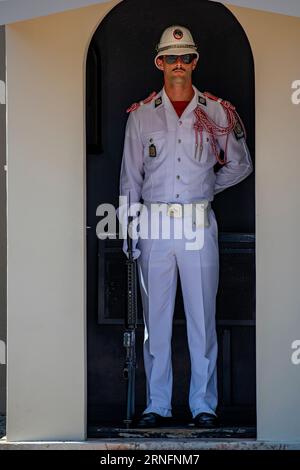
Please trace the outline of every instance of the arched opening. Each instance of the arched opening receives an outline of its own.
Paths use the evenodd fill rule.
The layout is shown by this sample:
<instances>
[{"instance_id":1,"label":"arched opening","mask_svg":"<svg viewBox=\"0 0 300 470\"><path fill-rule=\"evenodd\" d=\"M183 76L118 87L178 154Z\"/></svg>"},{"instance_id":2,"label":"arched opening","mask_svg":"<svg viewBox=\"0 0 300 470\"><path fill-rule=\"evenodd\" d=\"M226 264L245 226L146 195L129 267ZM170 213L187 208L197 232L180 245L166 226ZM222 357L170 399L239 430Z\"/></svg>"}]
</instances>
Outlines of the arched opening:
<instances>
[{"instance_id":1,"label":"arched opening","mask_svg":"<svg viewBox=\"0 0 300 470\"><path fill-rule=\"evenodd\" d=\"M162 76L153 63L156 44L164 28L175 23L185 25L192 31L200 53L200 61L192 80L201 91L207 90L234 103L243 119L248 135L247 142L254 162L255 158L254 111L254 66L250 45L240 24L224 5L206 0L164 0L143 0L143 9L139 0L125 0L110 11L94 33L87 56L86 92L87 167L87 226L91 228L87 233L88 416L89 435L96 436L98 428L104 425L120 425L125 415L125 385L122 374L124 360L123 335L123 321L126 304L126 281L125 258L122 252L120 240L99 241L96 236L96 207L102 203L118 204L119 175L125 126L127 117L125 110L131 103L144 98L151 92L162 88ZM219 343L218 376L219 411L224 423L231 425L255 424L255 206L254 173L248 179L216 196L213 205L219 223L220 281L217 302L217 323ZM178 422L187 424L190 419L188 407L189 362L183 306L180 285L178 286L173 333L173 366L174 370L173 413ZM139 303L139 323L137 335L137 356L138 360L136 393L137 411L142 412L145 402L145 383L142 355L143 332L141 303Z\"/></svg>"}]
</instances>

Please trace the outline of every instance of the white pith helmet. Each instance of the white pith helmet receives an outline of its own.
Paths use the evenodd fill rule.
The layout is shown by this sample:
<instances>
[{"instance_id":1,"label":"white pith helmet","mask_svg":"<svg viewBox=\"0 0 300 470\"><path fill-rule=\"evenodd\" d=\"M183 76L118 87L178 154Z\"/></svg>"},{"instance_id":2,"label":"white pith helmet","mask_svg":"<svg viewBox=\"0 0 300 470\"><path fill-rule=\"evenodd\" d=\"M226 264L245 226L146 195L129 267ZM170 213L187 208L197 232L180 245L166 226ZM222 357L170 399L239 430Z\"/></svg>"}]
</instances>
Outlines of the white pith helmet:
<instances>
[{"instance_id":1,"label":"white pith helmet","mask_svg":"<svg viewBox=\"0 0 300 470\"><path fill-rule=\"evenodd\" d=\"M199 54L197 51L197 47L194 42L193 38L189 30L182 26L174 25L167 28L163 33L160 39L160 41L157 47L157 54L154 60L157 67L158 67L156 62L157 58L163 55L174 55L195 54L199 59Z\"/></svg>"}]
</instances>

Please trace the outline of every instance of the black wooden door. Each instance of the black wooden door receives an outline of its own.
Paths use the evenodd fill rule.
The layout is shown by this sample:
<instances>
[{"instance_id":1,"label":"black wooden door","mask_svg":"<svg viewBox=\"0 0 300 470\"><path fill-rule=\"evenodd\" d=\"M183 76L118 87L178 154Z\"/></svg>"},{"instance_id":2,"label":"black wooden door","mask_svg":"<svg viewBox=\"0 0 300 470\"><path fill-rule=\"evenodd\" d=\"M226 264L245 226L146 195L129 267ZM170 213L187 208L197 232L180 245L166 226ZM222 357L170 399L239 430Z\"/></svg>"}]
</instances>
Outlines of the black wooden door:
<instances>
[{"instance_id":1,"label":"black wooden door","mask_svg":"<svg viewBox=\"0 0 300 470\"><path fill-rule=\"evenodd\" d=\"M131 103L147 97L153 90L158 91L162 88L162 76L154 65L155 47L164 28L172 24L187 26L192 32L200 53L200 60L192 82L201 90L206 90L231 101L236 105L248 131L248 144L254 162L254 67L250 46L242 28L233 15L221 4L204 0L124 0L111 11L97 29L90 45L87 61L87 233L88 416L88 425L121 424L125 411L125 386L122 375L124 356L123 345L123 320L126 296L126 281L125 260L119 240L100 241L96 235L96 207L103 202L117 206L120 168L124 133L127 116L125 110ZM220 262L220 280L217 304L219 351L218 367L219 413L228 424L254 424L255 417L255 226L254 173L240 184L217 195L213 203L219 226ZM188 420L189 358L181 292L179 284L176 304L173 337L173 357L174 379L173 412L181 420ZM142 355L143 331L141 305L139 300L139 324L137 336L138 367L137 372L137 410L142 411L145 404L145 382Z\"/></svg>"}]
</instances>

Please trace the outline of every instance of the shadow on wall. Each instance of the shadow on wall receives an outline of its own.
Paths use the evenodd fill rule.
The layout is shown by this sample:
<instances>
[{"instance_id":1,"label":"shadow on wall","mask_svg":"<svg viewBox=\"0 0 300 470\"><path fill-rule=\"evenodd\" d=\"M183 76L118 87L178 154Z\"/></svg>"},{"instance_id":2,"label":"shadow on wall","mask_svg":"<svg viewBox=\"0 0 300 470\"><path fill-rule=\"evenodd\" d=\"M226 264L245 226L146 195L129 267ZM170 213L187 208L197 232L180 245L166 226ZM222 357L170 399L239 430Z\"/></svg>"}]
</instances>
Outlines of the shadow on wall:
<instances>
[{"instance_id":1,"label":"shadow on wall","mask_svg":"<svg viewBox=\"0 0 300 470\"><path fill-rule=\"evenodd\" d=\"M2 268L0 272L0 415L5 413L6 399L6 324L6 270L5 268L7 263L6 258L6 177L6 172L2 170L6 164L6 95L5 76L6 72L5 59L5 28L0 25L0 166L1 170L0 175L0 264Z\"/></svg>"},{"instance_id":2,"label":"shadow on wall","mask_svg":"<svg viewBox=\"0 0 300 470\"><path fill-rule=\"evenodd\" d=\"M0 439L4 436L6 435L6 417L0 415Z\"/></svg>"}]
</instances>

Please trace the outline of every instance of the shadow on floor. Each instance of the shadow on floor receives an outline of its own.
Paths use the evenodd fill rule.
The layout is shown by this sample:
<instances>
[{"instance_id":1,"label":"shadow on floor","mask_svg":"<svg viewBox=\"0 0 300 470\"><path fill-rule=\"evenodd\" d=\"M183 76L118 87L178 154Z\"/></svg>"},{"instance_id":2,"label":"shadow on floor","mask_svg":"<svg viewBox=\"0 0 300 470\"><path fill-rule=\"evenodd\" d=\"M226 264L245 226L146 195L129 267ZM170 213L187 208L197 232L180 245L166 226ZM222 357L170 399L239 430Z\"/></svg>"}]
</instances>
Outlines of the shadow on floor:
<instances>
[{"instance_id":1,"label":"shadow on floor","mask_svg":"<svg viewBox=\"0 0 300 470\"><path fill-rule=\"evenodd\" d=\"M88 429L88 438L104 438L108 439L113 438L122 438L127 439L132 438L136 439L139 438L146 439L144 438L185 439L193 439L197 438L208 439L226 439L230 438L235 439L256 439L256 428L253 426L222 426L212 429L203 429L195 428L194 425L178 426L171 425L152 429L138 429L132 428L128 429L120 427L116 427L90 426Z\"/></svg>"}]
</instances>

